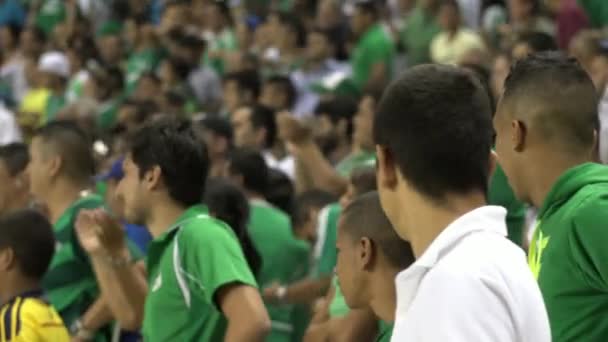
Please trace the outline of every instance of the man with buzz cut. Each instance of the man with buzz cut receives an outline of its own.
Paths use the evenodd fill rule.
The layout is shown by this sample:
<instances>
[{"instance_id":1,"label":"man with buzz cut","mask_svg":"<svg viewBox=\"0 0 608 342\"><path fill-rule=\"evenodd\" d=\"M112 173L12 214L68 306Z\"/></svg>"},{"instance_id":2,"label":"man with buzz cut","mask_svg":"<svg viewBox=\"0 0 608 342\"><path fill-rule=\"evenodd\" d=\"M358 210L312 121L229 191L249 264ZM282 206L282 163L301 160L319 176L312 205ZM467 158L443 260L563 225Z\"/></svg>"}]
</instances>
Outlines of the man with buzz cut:
<instances>
[{"instance_id":1,"label":"man with buzz cut","mask_svg":"<svg viewBox=\"0 0 608 342\"><path fill-rule=\"evenodd\" d=\"M487 206L486 201L489 178L494 165L492 148L493 138L490 100L482 85L466 70L444 65L421 65L409 69L387 88L374 118L374 137L378 159L378 190L383 208L398 235L410 243L417 259L415 263L396 277L397 305L392 341L498 341L547 342L551 339L546 311L540 291L527 265L524 252L506 238L506 211L503 207Z\"/></svg>"},{"instance_id":2,"label":"man with buzz cut","mask_svg":"<svg viewBox=\"0 0 608 342\"><path fill-rule=\"evenodd\" d=\"M608 167L596 163L598 122L597 109L598 95L591 80L583 68L574 60L560 53L554 52L528 56L513 65L505 83L505 92L500 100L494 122L497 136L495 149L516 196L538 208L537 225L530 245L529 264L540 286L547 309L554 341L606 341L608 335L608 231L605 226L608 221Z\"/></svg>"},{"instance_id":3,"label":"man with buzz cut","mask_svg":"<svg viewBox=\"0 0 608 342\"><path fill-rule=\"evenodd\" d=\"M123 165L124 174L115 192L124 204L124 216L129 223L147 226L154 239L149 245L146 263L147 279L127 266L129 259L121 224L102 210L87 211L81 214L77 223L78 239L91 258L101 290L117 320L130 328L142 327L144 341L262 342L270 328L270 322L255 281L234 232L224 223L210 217L207 208L201 204L209 167L206 147L188 121L160 119L145 126L134 135Z\"/></svg>"}]
</instances>

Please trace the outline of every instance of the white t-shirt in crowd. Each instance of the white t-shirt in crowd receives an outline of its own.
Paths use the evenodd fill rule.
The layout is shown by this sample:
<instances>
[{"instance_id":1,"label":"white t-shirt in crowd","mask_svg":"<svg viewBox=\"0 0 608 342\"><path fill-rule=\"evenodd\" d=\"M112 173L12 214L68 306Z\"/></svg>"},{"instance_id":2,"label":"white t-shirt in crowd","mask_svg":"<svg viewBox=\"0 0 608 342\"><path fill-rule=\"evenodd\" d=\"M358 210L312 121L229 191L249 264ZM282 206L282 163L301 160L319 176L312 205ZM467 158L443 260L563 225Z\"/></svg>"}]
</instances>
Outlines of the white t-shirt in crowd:
<instances>
[{"instance_id":1,"label":"white t-shirt in crowd","mask_svg":"<svg viewBox=\"0 0 608 342\"><path fill-rule=\"evenodd\" d=\"M269 151L264 151L262 154L267 166L270 168L277 169L281 171L287 175L291 180L295 180L295 161L293 156L289 155L280 160L279 160Z\"/></svg>"},{"instance_id":2,"label":"white t-shirt in crowd","mask_svg":"<svg viewBox=\"0 0 608 342\"><path fill-rule=\"evenodd\" d=\"M442 342L448 341L463 342L475 341L492 342L551 342L549 323L541 292L527 264L524 251L506 238L506 209L495 206L486 206L474 210L457 219L440 234L414 264L396 277L397 300L396 318L391 341Z\"/></svg>"},{"instance_id":3,"label":"white t-shirt in crowd","mask_svg":"<svg viewBox=\"0 0 608 342\"><path fill-rule=\"evenodd\" d=\"M4 145L8 144L22 141L22 135L18 124L13 113L3 105L0 104L0 145Z\"/></svg>"},{"instance_id":4,"label":"white t-shirt in crowd","mask_svg":"<svg viewBox=\"0 0 608 342\"><path fill-rule=\"evenodd\" d=\"M468 29L462 28L452 37L445 31L438 34L432 41L430 50L432 62L443 64L456 64L458 63L471 52L477 50L485 51L485 46L481 37L477 32Z\"/></svg>"}]
</instances>

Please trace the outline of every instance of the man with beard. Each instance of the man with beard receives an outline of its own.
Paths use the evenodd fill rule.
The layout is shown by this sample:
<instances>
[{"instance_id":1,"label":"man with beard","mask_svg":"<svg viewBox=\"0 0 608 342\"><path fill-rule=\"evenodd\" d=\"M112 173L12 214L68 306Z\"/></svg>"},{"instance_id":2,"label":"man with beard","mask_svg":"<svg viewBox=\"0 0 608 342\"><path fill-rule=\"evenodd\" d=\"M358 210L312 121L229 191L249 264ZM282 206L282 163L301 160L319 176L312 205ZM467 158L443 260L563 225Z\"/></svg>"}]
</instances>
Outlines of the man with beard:
<instances>
[{"instance_id":1,"label":"man with beard","mask_svg":"<svg viewBox=\"0 0 608 342\"><path fill-rule=\"evenodd\" d=\"M324 155L328 158L331 163L335 164L348 155L351 149L353 130L353 119L357 109L357 103L352 97L346 96L337 96L333 98L321 101L315 111L315 116L317 120L317 128L313 134L316 141Z\"/></svg>"}]
</instances>

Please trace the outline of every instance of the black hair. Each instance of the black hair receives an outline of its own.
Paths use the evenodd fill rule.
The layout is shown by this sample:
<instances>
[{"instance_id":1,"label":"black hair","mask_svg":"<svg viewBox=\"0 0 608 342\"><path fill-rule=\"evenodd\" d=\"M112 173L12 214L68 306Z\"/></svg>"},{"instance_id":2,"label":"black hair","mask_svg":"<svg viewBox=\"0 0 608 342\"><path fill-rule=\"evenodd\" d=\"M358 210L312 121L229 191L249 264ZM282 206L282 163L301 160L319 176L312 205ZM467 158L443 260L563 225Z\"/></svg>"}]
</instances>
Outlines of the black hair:
<instances>
[{"instance_id":1,"label":"black hair","mask_svg":"<svg viewBox=\"0 0 608 342\"><path fill-rule=\"evenodd\" d=\"M224 83L232 81L236 82L238 87L241 92L245 92L247 91L251 93L253 99L257 99L260 93L260 78L258 72L254 70L243 70L229 73L224 76Z\"/></svg>"},{"instance_id":2,"label":"black hair","mask_svg":"<svg viewBox=\"0 0 608 342\"><path fill-rule=\"evenodd\" d=\"M176 57L171 57L166 60L169 64L174 73L175 73L180 80L186 80L192 69L192 66L186 61L182 58Z\"/></svg>"},{"instance_id":3,"label":"black hair","mask_svg":"<svg viewBox=\"0 0 608 342\"><path fill-rule=\"evenodd\" d=\"M314 209L320 209L328 205L337 201L336 196L328 192L322 190L314 189L302 193L296 196L294 202L294 208L292 218L292 226L294 229L299 227L307 221L310 211Z\"/></svg>"},{"instance_id":4,"label":"black hair","mask_svg":"<svg viewBox=\"0 0 608 342\"><path fill-rule=\"evenodd\" d=\"M14 177L19 174L25 170L29 162L28 146L22 143L12 143L10 144L0 146L0 158L4 163L10 175Z\"/></svg>"},{"instance_id":5,"label":"black hair","mask_svg":"<svg viewBox=\"0 0 608 342\"><path fill-rule=\"evenodd\" d=\"M140 177L143 177L144 173L157 166L161 169L162 179L170 196L175 202L188 207L198 203L202 200L209 167L209 162L205 144L198 136L189 121L167 118L154 121L141 128L131 139L130 156L139 169Z\"/></svg>"},{"instance_id":6,"label":"black hair","mask_svg":"<svg viewBox=\"0 0 608 342\"><path fill-rule=\"evenodd\" d=\"M290 216L292 215L294 202L295 190L294 186L289 177L283 171L273 168L268 168L268 184L265 196L267 201Z\"/></svg>"},{"instance_id":7,"label":"black hair","mask_svg":"<svg viewBox=\"0 0 608 342\"><path fill-rule=\"evenodd\" d=\"M223 137L228 141L230 145L232 145L233 137L233 130L232 126L228 120L222 118L216 117L207 117L202 120L201 124L203 128L214 133L215 135Z\"/></svg>"},{"instance_id":8,"label":"black hair","mask_svg":"<svg viewBox=\"0 0 608 342\"><path fill-rule=\"evenodd\" d=\"M373 132L375 143L383 146L407 181L422 194L438 203L442 203L448 193L468 193L475 191L487 192L493 134L491 107L487 93L476 78L466 70L452 66L442 65L422 65L410 68L389 86L378 106L374 121Z\"/></svg>"},{"instance_id":9,"label":"black hair","mask_svg":"<svg viewBox=\"0 0 608 342\"><path fill-rule=\"evenodd\" d=\"M378 18L380 14L379 6L376 0L356 0L354 6L362 12L371 15L375 18Z\"/></svg>"},{"instance_id":10,"label":"black hair","mask_svg":"<svg viewBox=\"0 0 608 342\"><path fill-rule=\"evenodd\" d=\"M96 60L99 56L98 52L97 45L92 37L88 36L72 36L68 41L68 48L78 52L74 55L81 59L81 60L84 65L90 60Z\"/></svg>"},{"instance_id":11,"label":"black hair","mask_svg":"<svg viewBox=\"0 0 608 342\"><path fill-rule=\"evenodd\" d=\"M495 110L496 102L494 96L492 92L492 89L490 84L491 76L490 70L486 67L482 65L471 63L465 63L460 66L469 70L473 75L479 81L486 91L491 102L492 110L493 114Z\"/></svg>"},{"instance_id":12,"label":"black hair","mask_svg":"<svg viewBox=\"0 0 608 342\"><path fill-rule=\"evenodd\" d=\"M266 84L278 86L281 92L285 94L287 102L287 108L280 108L283 109L291 109L294 105L297 98L297 95L295 87L293 83L289 77L282 75L273 75L268 78L265 82Z\"/></svg>"},{"instance_id":13,"label":"black hair","mask_svg":"<svg viewBox=\"0 0 608 342\"><path fill-rule=\"evenodd\" d=\"M211 5L216 7L227 22L228 27L229 26L233 26L234 24L234 20L231 13L230 8L228 4L228 1L219 0L215 0L215 1L210 2Z\"/></svg>"},{"instance_id":14,"label":"black hair","mask_svg":"<svg viewBox=\"0 0 608 342\"><path fill-rule=\"evenodd\" d=\"M210 179L207 184L207 189L205 193L204 202L208 206L210 214L225 222L231 227L238 239L250 269L255 276L258 277L262 264L262 259L255 247L248 232L248 224L250 212L250 207L247 199L243 192L237 187L228 181L221 179Z\"/></svg>"},{"instance_id":15,"label":"black hair","mask_svg":"<svg viewBox=\"0 0 608 342\"><path fill-rule=\"evenodd\" d=\"M124 78L122 70L118 66L104 65L99 65L96 63L91 63L89 68L91 77L98 85L102 91L102 99L108 99L115 93L123 89L124 85Z\"/></svg>"},{"instance_id":16,"label":"black hair","mask_svg":"<svg viewBox=\"0 0 608 342\"><path fill-rule=\"evenodd\" d=\"M353 119L357 111L357 105L358 107L357 99L351 96L336 96L328 99L321 100L317 106L314 114L317 116L327 116L334 125L343 119L347 121L347 135L349 139L352 137L353 129Z\"/></svg>"},{"instance_id":17,"label":"black hair","mask_svg":"<svg viewBox=\"0 0 608 342\"><path fill-rule=\"evenodd\" d=\"M410 266L415 260L414 254L410 244L399 237L382 209L378 193L374 191L362 195L354 199L344 210L342 214L342 220L340 224L342 231L346 232L353 241L357 241L362 238L368 238L380 250L392 267L401 270Z\"/></svg>"},{"instance_id":18,"label":"black hair","mask_svg":"<svg viewBox=\"0 0 608 342\"><path fill-rule=\"evenodd\" d=\"M76 122L68 120L57 120L51 122L40 128L35 132L34 137L41 139L44 146L52 150L60 156L62 160L61 169L62 173L68 178L81 183L88 183L95 174L95 163L92 150L92 139L80 128Z\"/></svg>"},{"instance_id":19,"label":"black hair","mask_svg":"<svg viewBox=\"0 0 608 342\"><path fill-rule=\"evenodd\" d=\"M9 32L13 41L13 43L16 47L19 43L19 39L21 32L22 28L16 24L10 23L6 24L2 26L7 29Z\"/></svg>"},{"instance_id":20,"label":"black hair","mask_svg":"<svg viewBox=\"0 0 608 342\"><path fill-rule=\"evenodd\" d=\"M264 159L260 153L252 149L246 148L236 148L229 155L229 174L241 176L243 180L243 187L249 191L255 192L261 195L265 195L268 188L269 180L269 169L266 164Z\"/></svg>"},{"instance_id":21,"label":"black hair","mask_svg":"<svg viewBox=\"0 0 608 342\"><path fill-rule=\"evenodd\" d=\"M278 16L280 23L288 28L292 32L296 34L296 44L298 47L302 47L305 45L306 35L306 30L301 20L295 14L286 12L279 12Z\"/></svg>"},{"instance_id":22,"label":"black hair","mask_svg":"<svg viewBox=\"0 0 608 342\"><path fill-rule=\"evenodd\" d=\"M266 131L266 135L264 145L265 148L271 148L275 144L277 137L277 127L275 113L272 109L262 105L256 105L251 107L250 122L254 129L264 128Z\"/></svg>"},{"instance_id":23,"label":"black hair","mask_svg":"<svg viewBox=\"0 0 608 342\"><path fill-rule=\"evenodd\" d=\"M33 280L40 281L47 271L54 253L55 243L55 239L52 226L42 214L32 209L26 209L12 212L0 217L0 249L10 248L13 252L20 271L22 275Z\"/></svg>"},{"instance_id":24,"label":"black hair","mask_svg":"<svg viewBox=\"0 0 608 342\"><path fill-rule=\"evenodd\" d=\"M546 33L542 32L524 32L517 38L516 44L526 44L535 53L550 51L554 51L558 50L557 44L554 38L550 35Z\"/></svg>"},{"instance_id":25,"label":"black hair","mask_svg":"<svg viewBox=\"0 0 608 342\"><path fill-rule=\"evenodd\" d=\"M560 52L547 52L531 55L514 63L505 82L505 88L501 103L506 106L511 106L511 112L518 119L526 117L534 121L547 142L554 142L560 145L562 149L577 154L587 149L595 143L594 132L599 129L598 106L599 97L592 81L587 73L574 58L571 58Z\"/></svg>"}]
</instances>

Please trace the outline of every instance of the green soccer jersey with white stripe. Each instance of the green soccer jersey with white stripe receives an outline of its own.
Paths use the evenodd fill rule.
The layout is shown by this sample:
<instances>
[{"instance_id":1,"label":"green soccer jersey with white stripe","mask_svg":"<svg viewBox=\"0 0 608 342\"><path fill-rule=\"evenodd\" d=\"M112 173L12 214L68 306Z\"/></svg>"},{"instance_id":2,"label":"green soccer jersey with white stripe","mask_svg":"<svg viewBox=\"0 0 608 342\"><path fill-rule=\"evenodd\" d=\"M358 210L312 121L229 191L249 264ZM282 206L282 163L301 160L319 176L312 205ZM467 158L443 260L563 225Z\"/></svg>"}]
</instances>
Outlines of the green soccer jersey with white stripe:
<instances>
[{"instance_id":1,"label":"green soccer jersey with white stripe","mask_svg":"<svg viewBox=\"0 0 608 342\"><path fill-rule=\"evenodd\" d=\"M163 341L215 342L223 340L227 325L227 321L213 300L221 287L229 284L238 283L257 287L255 280L249 268L237 239L232 230L224 223L208 216L206 206L198 205L190 208L183 213L169 230L151 242L148 249L147 264L149 292L145 304L143 331L144 340L148 342Z\"/></svg>"}]
</instances>

